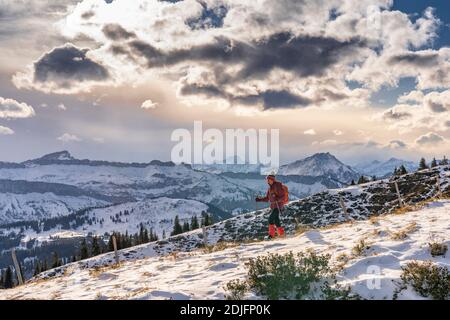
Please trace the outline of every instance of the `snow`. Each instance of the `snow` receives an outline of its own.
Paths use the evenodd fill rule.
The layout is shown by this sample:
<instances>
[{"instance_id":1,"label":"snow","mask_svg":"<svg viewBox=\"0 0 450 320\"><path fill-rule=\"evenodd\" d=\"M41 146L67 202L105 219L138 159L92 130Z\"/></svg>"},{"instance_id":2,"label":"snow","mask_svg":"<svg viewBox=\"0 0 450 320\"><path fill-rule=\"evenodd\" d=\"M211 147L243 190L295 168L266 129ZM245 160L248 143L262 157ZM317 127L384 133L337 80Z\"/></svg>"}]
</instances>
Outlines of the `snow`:
<instances>
[{"instance_id":1,"label":"snow","mask_svg":"<svg viewBox=\"0 0 450 320\"><path fill-rule=\"evenodd\" d=\"M408 172L414 171L417 169L418 165L412 161L408 161L394 158L390 158L390 159L383 162L375 160L371 162L357 164L354 168L362 174L370 176L382 177L393 174L395 168L399 168L403 164Z\"/></svg>"},{"instance_id":2,"label":"snow","mask_svg":"<svg viewBox=\"0 0 450 320\"><path fill-rule=\"evenodd\" d=\"M224 250L208 253L200 249L189 252L179 252L167 255L160 255L155 250L155 244L147 244L120 251L122 261L119 266L106 265L108 261L112 261L112 254L106 254L86 261L67 265L58 275L44 279L36 279L23 286L8 290L0 291L0 299L183 299L223 299L225 292L223 286L230 280L244 278L246 274L245 263L250 258L271 253L283 253L304 251L310 249L322 254L330 253L333 261L344 254L350 257L337 277L340 284L351 285L352 290L367 299L391 299L395 286L395 281L399 280L402 265L412 260L430 260L442 266L450 267L450 256L432 258L427 247L431 238L450 244L450 199L435 201L420 209L402 214L383 215L374 219L342 224L320 229L311 230L301 234L271 241L235 244ZM352 249L361 238L371 245L367 252L358 256L352 255ZM417 228L409 233L404 240L394 240L392 234L404 229L413 222ZM410 288L399 295L399 299L422 299ZM253 299L259 298L251 294L246 298ZM130 258L125 258L127 254L133 254Z\"/></svg>"},{"instance_id":3,"label":"snow","mask_svg":"<svg viewBox=\"0 0 450 320\"><path fill-rule=\"evenodd\" d=\"M2 224L19 221L32 220L36 220L61 216L65 216L83 208L101 206L108 204L108 202L85 196L80 196L76 197L72 196L60 196L50 192L40 193L31 192L26 194L0 193L0 223Z\"/></svg>"},{"instance_id":4,"label":"snow","mask_svg":"<svg viewBox=\"0 0 450 320\"><path fill-rule=\"evenodd\" d=\"M88 210L87 218L101 220L105 222L101 224L95 222L91 224L86 223L78 227L71 230L63 230L59 227L37 233L32 229L28 229L23 232L22 244L36 239L35 246L55 238L67 238L69 234L74 234L74 237L85 236L89 234L101 236L106 233L118 232L125 233L125 232L134 233L139 231L139 227L141 223L149 229L151 228L162 239L163 229L168 236L173 228L173 220L177 214L181 224L188 221L190 224L192 216L196 216L200 222L202 212L208 212L208 206L204 203L193 200L179 199L174 199L164 197L160 198L150 199L135 202L131 202ZM10 228L8 229L0 227L0 231L6 234L14 232L18 234L21 228ZM122 216L119 216L120 221L112 222L122 211ZM130 215L123 215L124 211L129 211Z\"/></svg>"},{"instance_id":5,"label":"snow","mask_svg":"<svg viewBox=\"0 0 450 320\"><path fill-rule=\"evenodd\" d=\"M358 175L352 168L342 163L335 157L329 153L318 153L304 159L285 165L281 166L278 172L279 175L289 175L312 176L328 176L343 182L349 182L353 179L357 179Z\"/></svg>"}]
</instances>

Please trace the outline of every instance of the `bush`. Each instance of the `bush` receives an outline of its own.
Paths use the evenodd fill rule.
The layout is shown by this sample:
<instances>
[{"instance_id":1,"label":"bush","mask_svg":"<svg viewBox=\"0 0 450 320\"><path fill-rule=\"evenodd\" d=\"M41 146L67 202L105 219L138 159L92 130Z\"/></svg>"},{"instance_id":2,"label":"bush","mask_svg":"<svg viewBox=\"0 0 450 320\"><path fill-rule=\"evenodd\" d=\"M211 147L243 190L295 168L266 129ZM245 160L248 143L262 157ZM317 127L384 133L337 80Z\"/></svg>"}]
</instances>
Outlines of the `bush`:
<instances>
[{"instance_id":1,"label":"bush","mask_svg":"<svg viewBox=\"0 0 450 320\"><path fill-rule=\"evenodd\" d=\"M436 300L444 300L450 298L450 274L448 268L438 266L429 261L425 262L419 262L415 261L406 264L406 266L402 267L402 273L401 278L402 282L399 289L393 294L395 299L401 291L406 289L410 285L419 294L423 297L430 297Z\"/></svg>"},{"instance_id":2,"label":"bush","mask_svg":"<svg viewBox=\"0 0 450 320\"><path fill-rule=\"evenodd\" d=\"M224 297L228 300L242 300L245 294L248 289L247 283L245 281L237 280L232 280L226 284L225 289L227 291L231 293L229 294Z\"/></svg>"},{"instance_id":3,"label":"bush","mask_svg":"<svg viewBox=\"0 0 450 320\"><path fill-rule=\"evenodd\" d=\"M448 250L448 246L444 243L434 242L433 243L429 243L429 246L430 252L433 257L440 256L445 256Z\"/></svg>"},{"instance_id":4,"label":"bush","mask_svg":"<svg viewBox=\"0 0 450 320\"><path fill-rule=\"evenodd\" d=\"M293 254L292 252L283 255L277 254L271 254L255 258L246 263L248 274L245 282L239 282L235 280L227 284L227 289L231 292L230 296L243 297L242 291L253 290L256 294L264 296L271 300L282 299L301 299L307 297L311 297L316 289L319 290L323 299L344 299L356 297L351 295L350 289L343 290L336 283L334 274L329 265L330 255L318 255L312 252ZM334 286L329 285L328 280L334 280Z\"/></svg>"},{"instance_id":5,"label":"bush","mask_svg":"<svg viewBox=\"0 0 450 320\"><path fill-rule=\"evenodd\" d=\"M369 250L371 246L367 243L365 239L360 239L352 249L352 253L354 256L358 256L365 255L367 251L368 250Z\"/></svg>"}]
</instances>

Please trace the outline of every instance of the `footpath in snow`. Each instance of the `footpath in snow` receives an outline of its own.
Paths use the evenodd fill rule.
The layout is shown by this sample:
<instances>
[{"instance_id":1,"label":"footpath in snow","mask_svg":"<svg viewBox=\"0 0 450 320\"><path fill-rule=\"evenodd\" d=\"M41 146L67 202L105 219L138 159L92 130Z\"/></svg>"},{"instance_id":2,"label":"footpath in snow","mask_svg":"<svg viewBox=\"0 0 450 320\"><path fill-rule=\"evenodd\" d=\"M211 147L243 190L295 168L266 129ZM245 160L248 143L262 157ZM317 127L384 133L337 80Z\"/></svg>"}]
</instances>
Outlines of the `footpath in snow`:
<instances>
[{"instance_id":1,"label":"footpath in snow","mask_svg":"<svg viewBox=\"0 0 450 320\"><path fill-rule=\"evenodd\" d=\"M349 258L338 276L339 284L350 285L353 291L365 299L391 299L401 272L401 266L413 260L430 260L442 266L450 267L450 256L432 258L427 244L434 239L450 245L450 200L441 200L429 203L425 208L402 214L385 215L367 220L343 224L328 228L311 230L298 235L272 241L263 241L232 246L223 250L207 253L202 248L191 252L175 253L162 257L149 253L148 257L122 261L120 266L111 266L83 268L77 263L66 266L63 276L34 280L23 286L8 290L0 290L0 299L225 299L226 292L223 287L229 281L235 279L244 279L246 275L245 263L250 258L273 253L299 252L311 249L321 254L330 253L334 262L345 257ZM352 250L362 238L369 248L358 255L353 254ZM412 290L405 290L400 294L399 299L423 299ZM90 260L103 259L101 255ZM259 299L250 294L249 299Z\"/></svg>"}]
</instances>

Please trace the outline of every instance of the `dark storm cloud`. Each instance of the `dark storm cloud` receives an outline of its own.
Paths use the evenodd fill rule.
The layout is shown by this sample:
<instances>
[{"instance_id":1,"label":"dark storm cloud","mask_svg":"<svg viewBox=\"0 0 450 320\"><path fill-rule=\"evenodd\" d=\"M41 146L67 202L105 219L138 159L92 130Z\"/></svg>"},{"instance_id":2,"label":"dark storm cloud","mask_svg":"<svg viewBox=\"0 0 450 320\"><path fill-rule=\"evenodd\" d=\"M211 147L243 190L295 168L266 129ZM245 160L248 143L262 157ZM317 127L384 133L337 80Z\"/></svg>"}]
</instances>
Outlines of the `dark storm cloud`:
<instances>
[{"instance_id":1,"label":"dark storm cloud","mask_svg":"<svg viewBox=\"0 0 450 320\"><path fill-rule=\"evenodd\" d=\"M102 31L106 37L110 39L115 41L122 40L127 40L131 38L135 38L136 37L135 33L131 32L129 32L123 28L123 27L118 24L106 24L102 29Z\"/></svg>"},{"instance_id":2,"label":"dark storm cloud","mask_svg":"<svg viewBox=\"0 0 450 320\"><path fill-rule=\"evenodd\" d=\"M310 99L296 95L286 90L268 90L263 92L253 95L235 97L234 100L245 105L250 105L261 104L265 110L269 109L284 108L288 108L301 107L307 106L313 102Z\"/></svg>"},{"instance_id":3,"label":"dark storm cloud","mask_svg":"<svg viewBox=\"0 0 450 320\"><path fill-rule=\"evenodd\" d=\"M416 66L436 66L439 62L439 53L419 53L411 52L394 56L389 59L388 63L392 65L394 64L401 63L408 64Z\"/></svg>"},{"instance_id":4,"label":"dark storm cloud","mask_svg":"<svg viewBox=\"0 0 450 320\"><path fill-rule=\"evenodd\" d=\"M134 54L143 56L147 59L149 68L171 65L186 61L192 61L231 64L244 64L242 69L235 80L242 80L248 78L258 78L266 75L274 69L281 69L293 72L302 77L322 75L327 69L346 55L351 53L364 45L358 38L342 42L333 38L321 37L295 37L288 33L280 33L258 41L248 44L223 37L217 37L213 43L197 46L187 49L164 52L143 41L137 40L131 42L130 46Z\"/></svg>"},{"instance_id":5,"label":"dark storm cloud","mask_svg":"<svg viewBox=\"0 0 450 320\"><path fill-rule=\"evenodd\" d=\"M404 120L411 117L413 115L410 113L406 112L402 112L396 111L391 109L383 113L383 119L386 120L396 121L397 120Z\"/></svg>"},{"instance_id":6,"label":"dark storm cloud","mask_svg":"<svg viewBox=\"0 0 450 320\"><path fill-rule=\"evenodd\" d=\"M221 98L226 99L232 102L236 102L245 105L255 105L259 104L263 106L264 109L289 108L302 107L310 105L313 101L309 99L292 93L286 90L269 90L250 95L240 95L240 96L229 94L223 91L216 86L212 85L206 85L184 84L180 90L180 94L185 95L202 95L209 98Z\"/></svg>"},{"instance_id":7,"label":"dark storm cloud","mask_svg":"<svg viewBox=\"0 0 450 320\"><path fill-rule=\"evenodd\" d=\"M206 97L213 98L224 98L228 99L230 97L229 96L217 87L214 85L201 85L189 84L185 84L181 87L180 91L180 95L202 95Z\"/></svg>"},{"instance_id":8,"label":"dark storm cloud","mask_svg":"<svg viewBox=\"0 0 450 320\"><path fill-rule=\"evenodd\" d=\"M251 79L263 79L273 70L279 69L291 72L300 77L320 76L333 65L365 44L358 39L343 41L325 37L296 37L289 33L279 33L263 39L249 43L233 40L226 37L216 37L213 42L188 48L169 51L163 51L144 41L137 39L131 41L125 46L116 45L110 49L114 54L127 55L132 59L145 58L147 68L155 68L171 66L181 63L196 62L207 65L214 74L214 80L208 79L206 84L184 84L179 92L183 95L193 95L197 94L212 97L224 98L230 101L248 105L258 103L266 109L277 108L289 108L310 105L313 101L307 98L294 94L288 90L269 90L255 94L241 95L226 92L221 88L227 85L237 83ZM334 100L341 100L348 97L344 94L329 91L324 92L323 99ZM237 73L228 73L226 67L235 65L241 67Z\"/></svg>"},{"instance_id":9,"label":"dark storm cloud","mask_svg":"<svg viewBox=\"0 0 450 320\"><path fill-rule=\"evenodd\" d=\"M86 56L88 49L80 49L70 44L66 44L65 46L56 48L46 54L34 64L34 82L40 82L55 81L59 83L63 83L68 86L69 82L76 81L80 82L87 81L101 81L109 79L109 74L106 68L100 64L92 60Z\"/></svg>"}]
</instances>

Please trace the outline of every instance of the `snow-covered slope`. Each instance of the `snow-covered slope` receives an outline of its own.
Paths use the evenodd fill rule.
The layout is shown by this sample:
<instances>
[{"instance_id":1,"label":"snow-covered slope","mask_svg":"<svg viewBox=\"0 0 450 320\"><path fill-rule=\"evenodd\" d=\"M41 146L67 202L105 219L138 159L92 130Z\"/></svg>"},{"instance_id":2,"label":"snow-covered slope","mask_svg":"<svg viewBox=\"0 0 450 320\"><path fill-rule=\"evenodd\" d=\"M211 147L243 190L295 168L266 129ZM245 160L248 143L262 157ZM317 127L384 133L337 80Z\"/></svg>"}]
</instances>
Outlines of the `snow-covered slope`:
<instances>
[{"instance_id":1,"label":"snow-covered slope","mask_svg":"<svg viewBox=\"0 0 450 320\"><path fill-rule=\"evenodd\" d=\"M89 207L103 206L109 204L108 202L84 196L79 196L75 197L71 196L58 196L52 193L32 193L22 194L0 193L0 224L3 224L27 220L37 220L68 215L78 210Z\"/></svg>"},{"instance_id":2,"label":"snow-covered slope","mask_svg":"<svg viewBox=\"0 0 450 320\"><path fill-rule=\"evenodd\" d=\"M0 227L0 233L5 234L13 232L17 235L21 235L23 241L31 241L38 238L42 239L49 238L64 230L68 231L66 226L70 226L70 231L73 231L82 236L86 236L89 234L101 236L106 233L119 232L123 233L127 232L132 233L138 232L141 223L148 229L153 229L161 239L163 229L168 236L173 228L173 219L178 215L181 223L190 222L192 217L196 216L200 222L203 213L211 213L210 206L195 200L175 199L162 197L158 198L112 205L83 210L78 214L65 218L64 223L54 223L56 226L37 231L32 228L28 228L26 223L18 227L14 225ZM47 220L41 220L41 225L46 224ZM225 214L221 219L229 217Z\"/></svg>"},{"instance_id":3,"label":"snow-covered slope","mask_svg":"<svg viewBox=\"0 0 450 320\"><path fill-rule=\"evenodd\" d=\"M342 268L337 277L338 283L349 287L364 299L392 299L396 286L396 281L400 281L401 267L408 262L416 260L431 260L441 266L449 266L450 257L432 257L428 248L430 237L439 238L443 243L450 244L448 228L450 217L450 200L442 200L429 204L420 210L398 215L387 215L371 221L365 220L324 229L312 230L283 239L234 245L219 251L208 253L201 249L188 253L180 252L176 254L161 257L155 251L152 243L120 251L121 266L112 266L113 254L106 254L82 262L70 264L58 270L52 270L36 281L31 281L23 286L8 290L0 290L0 299L194 299L224 299L225 295L224 285L230 280L246 278L245 262L252 258L270 253L284 253L311 250L321 254L330 253L332 263L339 264ZM398 299L424 299L409 287L400 293ZM353 249L362 238L368 245L368 249L355 255ZM394 233L404 232L405 228L409 230L404 239L395 238ZM245 297L251 299L261 298L251 293ZM415 228L407 228L413 224Z\"/></svg>"},{"instance_id":4,"label":"snow-covered slope","mask_svg":"<svg viewBox=\"0 0 450 320\"><path fill-rule=\"evenodd\" d=\"M312 176L323 176L332 178L340 182L349 182L353 179L354 180L358 179L359 175L349 166L344 164L331 154L329 153L318 153L304 159L285 165L281 166L278 172L279 175L289 175Z\"/></svg>"},{"instance_id":5,"label":"snow-covered slope","mask_svg":"<svg viewBox=\"0 0 450 320\"><path fill-rule=\"evenodd\" d=\"M357 164L354 168L360 173L364 175L370 176L383 177L389 176L393 174L395 168L399 168L402 165L404 165L407 171L410 172L414 171L418 168L417 164L411 161L408 161L395 158L391 158L386 161L381 161L375 160L371 162Z\"/></svg>"},{"instance_id":6,"label":"snow-covered slope","mask_svg":"<svg viewBox=\"0 0 450 320\"><path fill-rule=\"evenodd\" d=\"M102 161L80 160L74 159L68 152L64 151L45 156L41 158L24 162L13 167L9 166L0 166L0 179L7 180L25 180L31 182L57 183L71 185L83 190L131 200L139 200L164 196L174 198L192 199L212 204L224 210L231 210L237 208L246 208L254 192L244 187L234 184L215 174L193 170L189 165L176 165L170 162L153 161L145 164L133 163L119 163Z\"/></svg>"},{"instance_id":7,"label":"snow-covered slope","mask_svg":"<svg viewBox=\"0 0 450 320\"><path fill-rule=\"evenodd\" d=\"M96 192L88 191L70 185L40 182L32 182L21 180L6 180L0 179L0 225L3 224L27 220L36 220L64 216L84 208L102 206L114 203L124 202L126 198L107 196Z\"/></svg>"}]
</instances>

